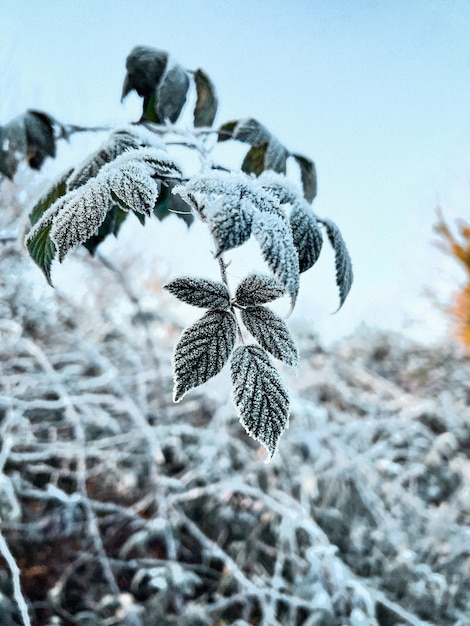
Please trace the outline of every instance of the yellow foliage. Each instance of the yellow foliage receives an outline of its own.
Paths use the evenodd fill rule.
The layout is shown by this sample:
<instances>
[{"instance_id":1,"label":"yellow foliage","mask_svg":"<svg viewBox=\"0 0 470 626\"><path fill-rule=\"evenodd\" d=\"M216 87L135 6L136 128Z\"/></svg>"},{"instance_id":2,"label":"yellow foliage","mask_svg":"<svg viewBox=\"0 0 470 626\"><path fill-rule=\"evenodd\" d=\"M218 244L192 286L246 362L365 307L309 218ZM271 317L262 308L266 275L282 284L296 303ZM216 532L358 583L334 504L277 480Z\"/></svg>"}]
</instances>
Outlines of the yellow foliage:
<instances>
[{"instance_id":1,"label":"yellow foliage","mask_svg":"<svg viewBox=\"0 0 470 626\"><path fill-rule=\"evenodd\" d=\"M448 310L455 323L455 335L465 346L470 346L470 225L461 220L457 224L457 233L455 236L444 220L442 213L438 211L438 220L434 227L435 232L440 236L440 247L448 254L457 260L463 267L467 274L467 280L462 289L454 295L454 301Z\"/></svg>"}]
</instances>

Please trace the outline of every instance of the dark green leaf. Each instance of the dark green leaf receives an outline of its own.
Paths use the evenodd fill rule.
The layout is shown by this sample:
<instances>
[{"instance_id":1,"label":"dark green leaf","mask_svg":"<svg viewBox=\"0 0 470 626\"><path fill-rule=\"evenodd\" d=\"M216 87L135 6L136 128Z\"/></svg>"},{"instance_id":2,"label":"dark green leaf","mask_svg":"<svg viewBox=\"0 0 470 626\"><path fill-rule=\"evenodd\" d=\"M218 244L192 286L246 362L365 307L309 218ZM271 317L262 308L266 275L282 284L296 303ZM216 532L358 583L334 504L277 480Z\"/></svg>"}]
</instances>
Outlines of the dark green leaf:
<instances>
[{"instance_id":1,"label":"dark green leaf","mask_svg":"<svg viewBox=\"0 0 470 626\"><path fill-rule=\"evenodd\" d=\"M204 308L224 310L229 308L230 304L230 295L226 285L220 282L207 279L188 277L180 277L164 285L164 288L185 303L195 306Z\"/></svg>"},{"instance_id":2,"label":"dark green leaf","mask_svg":"<svg viewBox=\"0 0 470 626\"><path fill-rule=\"evenodd\" d=\"M299 356L296 344L290 331L283 319L271 310L263 306L251 306L241 311L241 318L246 327L264 349L271 353L274 357L292 366L298 365Z\"/></svg>"},{"instance_id":3,"label":"dark green leaf","mask_svg":"<svg viewBox=\"0 0 470 626\"><path fill-rule=\"evenodd\" d=\"M174 123L180 115L185 103L190 82L186 70L178 64L174 63L171 67L167 67L156 89L156 111L159 118L163 121L167 119Z\"/></svg>"},{"instance_id":4,"label":"dark green leaf","mask_svg":"<svg viewBox=\"0 0 470 626\"><path fill-rule=\"evenodd\" d=\"M175 349L174 360L174 401L179 402L188 390L200 385L219 373L227 361L235 343L237 330L236 318L228 311L210 310L201 319L184 331Z\"/></svg>"},{"instance_id":5,"label":"dark green leaf","mask_svg":"<svg viewBox=\"0 0 470 626\"><path fill-rule=\"evenodd\" d=\"M303 156L296 154L292 154L300 167L301 177L305 199L310 203L317 196L317 181L316 170L314 162Z\"/></svg>"},{"instance_id":6,"label":"dark green leaf","mask_svg":"<svg viewBox=\"0 0 470 626\"><path fill-rule=\"evenodd\" d=\"M50 232L52 225L52 221L45 224L43 228L39 229L34 229L33 236L27 236L26 241L26 246L32 259L39 267L43 272L49 284L52 286L51 275L51 269L52 263L56 255L56 248L53 242L50 238Z\"/></svg>"},{"instance_id":7,"label":"dark green leaf","mask_svg":"<svg viewBox=\"0 0 470 626\"><path fill-rule=\"evenodd\" d=\"M248 174L252 173L258 176L264 171L265 167L265 157L267 148L267 144L263 144L263 145L251 147L247 153L244 159L241 167L242 171Z\"/></svg>"},{"instance_id":8,"label":"dark green leaf","mask_svg":"<svg viewBox=\"0 0 470 626\"><path fill-rule=\"evenodd\" d=\"M339 289L340 299L340 305L338 309L342 306L351 288L353 280L353 272L351 259L345 243L341 234L337 226L331 220L322 218L319 222L325 225L327 230L328 238L334 250L335 256L336 279L336 283Z\"/></svg>"},{"instance_id":9,"label":"dark green leaf","mask_svg":"<svg viewBox=\"0 0 470 626\"><path fill-rule=\"evenodd\" d=\"M143 111L142 116L140 121L146 121L154 123L159 124L164 121L160 119L156 109L156 93L152 92L151 94L144 97L143 104Z\"/></svg>"},{"instance_id":10,"label":"dark green leaf","mask_svg":"<svg viewBox=\"0 0 470 626\"><path fill-rule=\"evenodd\" d=\"M124 82L121 99L125 98L129 92L135 89L139 96L144 97L149 95L153 92L165 70L167 63L168 55L165 51L150 47L144 46L135 46L129 54L126 60L126 65L127 73Z\"/></svg>"},{"instance_id":11,"label":"dark green leaf","mask_svg":"<svg viewBox=\"0 0 470 626\"><path fill-rule=\"evenodd\" d=\"M208 127L212 126L217 110L218 102L214 86L208 76L202 69L198 69L194 74L195 83L197 95L197 99L194 111L194 127Z\"/></svg>"},{"instance_id":12,"label":"dark green leaf","mask_svg":"<svg viewBox=\"0 0 470 626\"><path fill-rule=\"evenodd\" d=\"M240 421L249 435L261 443L268 451L270 459L274 455L281 435L288 426L289 420L289 399L286 387L278 372L271 362L268 355L263 348L253 345L236 347L231 358L231 374L233 389L233 396Z\"/></svg>"},{"instance_id":13,"label":"dark green leaf","mask_svg":"<svg viewBox=\"0 0 470 626\"><path fill-rule=\"evenodd\" d=\"M237 124L237 120L231 121L224 124L219 128L218 133L218 142L226 141L233 138L233 132Z\"/></svg>"},{"instance_id":14,"label":"dark green leaf","mask_svg":"<svg viewBox=\"0 0 470 626\"><path fill-rule=\"evenodd\" d=\"M41 218L43 214L55 201L66 193L67 189L66 182L73 170L72 168L66 172L56 181L50 186L33 208L29 214L30 222L32 226Z\"/></svg>"},{"instance_id":15,"label":"dark green leaf","mask_svg":"<svg viewBox=\"0 0 470 626\"><path fill-rule=\"evenodd\" d=\"M322 248L323 238L317 221L310 208L310 205L305 201L300 202L295 205L290 215L290 222L294 244L297 250L299 258L299 272L304 272L312 267L318 259Z\"/></svg>"},{"instance_id":16,"label":"dark green leaf","mask_svg":"<svg viewBox=\"0 0 470 626\"><path fill-rule=\"evenodd\" d=\"M287 150L276 138L272 136L267 146L264 162L264 169L269 169L282 174L286 174L286 166L287 158L289 154Z\"/></svg>"},{"instance_id":17,"label":"dark green leaf","mask_svg":"<svg viewBox=\"0 0 470 626\"><path fill-rule=\"evenodd\" d=\"M26 158L30 167L39 170L47 156L54 158L56 154L56 141L54 135L54 130L53 119L46 114L38 111L28 110L24 115L24 123L26 132L27 144L27 149Z\"/></svg>"},{"instance_id":18,"label":"dark green leaf","mask_svg":"<svg viewBox=\"0 0 470 626\"><path fill-rule=\"evenodd\" d=\"M285 291L278 281L271 276L256 274L251 274L243 279L238 286L235 293L236 302L241 306L252 306L264 304L274 300L284 295Z\"/></svg>"}]
</instances>

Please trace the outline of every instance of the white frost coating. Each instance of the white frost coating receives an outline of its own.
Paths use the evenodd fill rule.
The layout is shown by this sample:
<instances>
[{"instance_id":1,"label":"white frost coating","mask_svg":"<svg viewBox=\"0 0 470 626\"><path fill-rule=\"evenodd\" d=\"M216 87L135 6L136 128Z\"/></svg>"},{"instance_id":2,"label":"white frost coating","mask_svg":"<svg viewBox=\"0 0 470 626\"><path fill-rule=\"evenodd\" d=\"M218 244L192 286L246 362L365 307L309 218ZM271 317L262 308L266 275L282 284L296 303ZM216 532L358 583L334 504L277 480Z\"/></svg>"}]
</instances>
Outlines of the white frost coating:
<instances>
[{"instance_id":1,"label":"white frost coating","mask_svg":"<svg viewBox=\"0 0 470 626\"><path fill-rule=\"evenodd\" d=\"M158 198L159 192L158 186L155 180L149 176L148 165L134 161L129 163L124 167L114 167L105 173L106 178L109 188L124 204L121 208L130 208L140 213L150 215L151 212Z\"/></svg>"}]
</instances>

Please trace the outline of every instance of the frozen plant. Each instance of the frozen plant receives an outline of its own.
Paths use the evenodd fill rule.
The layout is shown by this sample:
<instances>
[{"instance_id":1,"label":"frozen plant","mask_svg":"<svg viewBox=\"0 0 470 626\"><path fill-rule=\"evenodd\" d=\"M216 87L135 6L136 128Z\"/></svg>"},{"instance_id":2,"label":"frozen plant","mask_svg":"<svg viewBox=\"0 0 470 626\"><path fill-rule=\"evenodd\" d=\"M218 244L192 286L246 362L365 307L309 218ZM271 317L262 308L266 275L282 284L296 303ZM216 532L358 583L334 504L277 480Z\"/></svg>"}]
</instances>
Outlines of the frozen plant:
<instances>
[{"instance_id":1,"label":"frozen plant","mask_svg":"<svg viewBox=\"0 0 470 626\"><path fill-rule=\"evenodd\" d=\"M162 50L136 46L127 58L123 97L134 89L143 99L143 112L139 122L112 131L104 145L81 164L63 174L42 196L30 213L31 228L26 236L26 247L52 286L51 267L56 258L61 262L72 248L83 244L92 254L107 235L117 234L130 213L143 223L154 214L161 220L172 212L190 223L196 217L207 225L214 243L214 258L220 269L220 282L186 275L168 283L165 288L183 302L206 309L201 318L183 332L174 351L174 401L179 401L191 389L205 383L229 363L235 403L241 422L249 434L266 447L271 458L289 419L289 394L272 358L296 367L298 360L297 346L284 320L267 305L283 295L288 297L292 311L299 295L299 274L313 267L321 252L324 232L335 252L336 282L342 307L350 289L353 275L351 261L339 229L332 221L315 215L311 205L317 190L315 166L310 159L290 152L272 133L255 119L248 118L214 126L218 102L213 84L203 70L187 71ZM35 153L31 167L39 166L47 156L55 156L55 139L75 131L46 115L30 111L1 129L0 171L12 178L19 158ZM232 290L227 277L227 253L254 237L270 274L256 273L247 276ZM213 155L220 141L242 141L250 146L239 171L232 171L215 162ZM190 172L170 154L175 143L199 154L201 166L199 172ZM190 129L177 126L190 90L195 90L195 106ZM297 163L301 184L297 185L286 177L288 158Z\"/></svg>"}]
</instances>

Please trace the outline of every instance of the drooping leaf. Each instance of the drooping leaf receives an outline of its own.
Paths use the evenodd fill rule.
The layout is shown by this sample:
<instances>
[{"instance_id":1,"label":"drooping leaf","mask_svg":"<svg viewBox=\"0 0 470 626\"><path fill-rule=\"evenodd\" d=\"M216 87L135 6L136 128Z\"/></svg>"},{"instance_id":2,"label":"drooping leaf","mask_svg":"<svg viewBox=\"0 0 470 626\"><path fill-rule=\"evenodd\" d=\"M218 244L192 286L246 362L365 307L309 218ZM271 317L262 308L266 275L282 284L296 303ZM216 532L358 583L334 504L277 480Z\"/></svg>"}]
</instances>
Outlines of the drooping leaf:
<instances>
[{"instance_id":1,"label":"drooping leaf","mask_svg":"<svg viewBox=\"0 0 470 626\"><path fill-rule=\"evenodd\" d=\"M334 251L335 255L336 283L339 289L340 303L339 310L343 304L350 290L353 280L353 275L352 262L347 248L340 231L334 222L328 219L323 218L318 220L326 226L328 238Z\"/></svg>"},{"instance_id":2,"label":"drooping leaf","mask_svg":"<svg viewBox=\"0 0 470 626\"><path fill-rule=\"evenodd\" d=\"M245 156L241 167L242 171L248 174L252 173L258 176L264 171L265 167L265 159L267 147L267 144L261 144L263 145L255 146L251 147Z\"/></svg>"},{"instance_id":3,"label":"drooping leaf","mask_svg":"<svg viewBox=\"0 0 470 626\"><path fill-rule=\"evenodd\" d=\"M234 402L237 408L239 419L248 434L261 443L268 451L270 459L274 455L281 435L288 426L289 420L289 399L286 387L278 372L271 362L268 355L263 348L253 345L236 347L231 358L231 373Z\"/></svg>"},{"instance_id":4,"label":"drooping leaf","mask_svg":"<svg viewBox=\"0 0 470 626\"><path fill-rule=\"evenodd\" d=\"M127 217L129 213L123 210L115 204L107 214L104 221L100 226L96 235L92 235L88 240L83 243L84 247L89 251L92 256L94 255L98 246L111 234L117 236L118 233L121 226Z\"/></svg>"},{"instance_id":5,"label":"drooping leaf","mask_svg":"<svg viewBox=\"0 0 470 626\"><path fill-rule=\"evenodd\" d=\"M109 173L108 179L111 192L121 201L121 208L129 207L136 212L150 216L158 197L158 186L155 180L150 177L147 167L143 164L136 161L131 161L124 167L115 167Z\"/></svg>"},{"instance_id":6,"label":"drooping leaf","mask_svg":"<svg viewBox=\"0 0 470 626\"><path fill-rule=\"evenodd\" d=\"M237 124L237 120L225 123L219 128L218 133L218 142L226 141L233 138L233 132Z\"/></svg>"},{"instance_id":7,"label":"drooping leaf","mask_svg":"<svg viewBox=\"0 0 470 626\"><path fill-rule=\"evenodd\" d=\"M41 218L44 213L55 201L66 193L67 189L66 182L73 170L73 168L67 171L48 188L38 201L30 212L29 217L31 225L32 227Z\"/></svg>"},{"instance_id":8,"label":"drooping leaf","mask_svg":"<svg viewBox=\"0 0 470 626\"><path fill-rule=\"evenodd\" d=\"M254 273L246 277L241 281L236 290L235 295L236 302L242 307L260 305L274 300L284 295L285 290L275 278L271 276Z\"/></svg>"},{"instance_id":9,"label":"drooping leaf","mask_svg":"<svg viewBox=\"0 0 470 626\"><path fill-rule=\"evenodd\" d=\"M0 173L12 180L16 173L19 163L26 157L27 145L26 131L24 123L24 116L22 115L15 118L0 128Z\"/></svg>"},{"instance_id":10,"label":"drooping leaf","mask_svg":"<svg viewBox=\"0 0 470 626\"><path fill-rule=\"evenodd\" d=\"M156 93L154 90L152 93L144 97L143 104L143 110L140 122L150 122L158 124L162 123L163 121L159 116L156 109Z\"/></svg>"},{"instance_id":11,"label":"drooping leaf","mask_svg":"<svg viewBox=\"0 0 470 626\"><path fill-rule=\"evenodd\" d=\"M299 154L291 154L297 162L300 168L301 178L305 197L308 202L311 202L317 196L317 178L315 165L313 161Z\"/></svg>"},{"instance_id":12,"label":"drooping leaf","mask_svg":"<svg viewBox=\"0 0 470 626\"><path fill-rule=\"evenodd\" d=\"M278 173L285 174L286 172L286 165L289 154L286 148L272 135L267 147L264 162L264 169L272 170Z\"/></svg>"},{"instance_id":13,"label":"drooping leaf","mask_svg":"<svg viewBox=\"0 0 470 626\"><path fill-rule=\"evenodd\" d=\"M230 311L210 310L199 320L184 331L175 348L174 359L174 401L179 402L188 390L200 385L220 372L227 361L235 343L237 328L235 317Z\"/></svg>"},{"instance_id":14,"label":"drooping leaf","mask_svg":"<svg viewBox=\"0 0 470 626\"><path fill-rule=\"evenodd\" d=\"M167 64L168 56L167 52L155 48L144 46L135 46L126 58L126 67L127 71L123 86L121 99L124 99L132 90L136 90L139 96L144 97L149 95L154 91L164 72Z\"/></svg>"},{"instance_id":15,"label":"drooping leaf","mask_svg":"<svg viewBox=\"0 0 470 626\"><path fill-rule=\"evenodd\" d=\"M104 221L108 211L112 206L110 191L106 184L97 183L96 179L92 179L72 195L63 196L68 199L67 203L61 211L56 215L49 235L57 248L59 261L62 261L69 250L85 242L92 236L97 234L99 228Z\"/></svg>"},{"instance_id":16,"label":"drooping leaf","mask_svg":"<svg viewBox=\"0 0 470 626\"><path fill-rule=\"evenodd\" d=\"M158 116L161 121L168 119L174 123L180 115L185 103L190 82L187 71L177 63L173 62L172 64L168 63L165 71L156 89L156 111Z\"/></svg>"},{"instance_id":17,"label":"drooping leaf","mask_svg":"<svg viewBox=\"0 0 470 626\"><path fill-rule=\"evenodd\" d=\"M217 110L218 105L218 101L214 86L206 73L202 69L198 69L194 74L194 78L197 94L197 98L194 113L194 127L209 127L213 124Z\"/></svg>"},{"instance_id":18,"label":"drooping leaf","mask_svg":"<svg viewBox=\"0 0 470 626\"><path fill-rule=\"evenodd\" d=\"M263 306L251 306L241 311L241 318L246 327L264 349L271 353L274 357L292 366L298 365L299 356L296 344L290 331L283 319L271 310Z\"/></svg>"},{"instance_id":19,"label":"drooping leaf","mask_svg":"<svg viewBox=\"0 0 470 626\"><path fill-rule=\"evenodd\" d=\"M269 143L272 137L271 133L267 130L265 126L253 118L247 118L238 121L233 132L233 139L248 143L252 146L258 146Z\"/></svg>"},{"instance_id":20,"label":"drooping leaf","mask_svg":"<svg viewBox=\"0 0 470 626\"><path fill-rule=\"evenodd\" d=\"M292 309L295 304L299 287L299 264L298 255L293 241L292 234L287 218L283 215L258 210L253 217L252 232L260 247L263 257L271 271L285 289L290 297Z\"/></svg>"},{"instance_id":21,"label":"drooping leaf","mask_svg":"<svg viewBox=\"0 0 470 626\"><path fill-rule=\"evenodd\" d=\"M226 285L221 282L206 279L190 277L180 277L164 285L165 289L184 302L194 306L212 309L217 309L224 310L229 308L230 304L230 295Z\"/></svg>"},{"instance_id":22,"label":"drooping leaf","mask_svg":"<svg viewBox=\"0 0 470 626\"><path fill-rule=\"evenodd\" d=\"M56 247L50 235L54 221L59 213L67 206L68 200L68 196L61 196L47 209L43 213L27 233L25 239L25 244L32 259L44 273L49 284L52 286L51 273L51 269L52 263L56 255Z\"/></svg>"},{"instance_id":23,"label":"drooping leaf","mask_svg":"<svg viewBox=\"0 0 470 626\"><path fill-rule=\"evenodd\" d=\"M28 110L24 115L24 123L26 132L27 146L26 158L30 167L39 170L47 156L55 158L56 152L56 141L54 135L54 120L48 115L42 112L33 110Z\"/></svg>"},{"instance_id":24,"label":"drooping leaf","mask_svg":"<svg viewBox=\"0 0 470 626\"><path fill-rule=\"evenodd\" d=\"M299 258L299 272L304 272L312 267L318 259L322 248L323 238L317 221L308 204L304 201L295 204L290 215L290 222L294 244L297 250Z\"/></svg>"}]
</instances>

